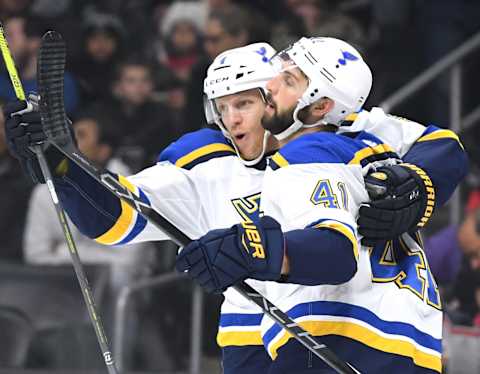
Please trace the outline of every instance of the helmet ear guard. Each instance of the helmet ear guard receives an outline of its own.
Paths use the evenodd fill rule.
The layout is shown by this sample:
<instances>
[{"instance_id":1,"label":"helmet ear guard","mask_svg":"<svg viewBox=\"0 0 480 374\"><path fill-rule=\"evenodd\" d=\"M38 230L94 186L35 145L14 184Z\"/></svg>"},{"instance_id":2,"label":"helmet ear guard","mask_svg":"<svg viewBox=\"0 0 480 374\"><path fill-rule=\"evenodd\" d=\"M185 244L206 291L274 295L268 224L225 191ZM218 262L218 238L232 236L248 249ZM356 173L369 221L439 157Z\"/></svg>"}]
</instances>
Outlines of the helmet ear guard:
<instances>
[{"instance_id":1,"label":"helmet ear guard","mask_svg":"<svg viewBox=\"0 0 480 374\"><path fill-rule=\"evenodd\" d=\"M224 126L222 120L221 122L221 117L216 108L214 100L209 99L207 95L205 93L203 97L204 110L205 116L208 124L211 125L215 124L220 127L221 130L224 135L228 137L228 132Z\"/></svg>"},{"instance_id":2,"label":"helmet ear guard","mask_svg":"<svg viewBox=\"0 0 480 374\"><path fill-rule=\"evenodd\" d=\"M294 111L292 125L280 133L274 136L281 141L303 127L312 127L324 124L332 124L338 126L349 114L359 111L369 95L372 84L372 75L370 69L356 49L349 44L341 40L333 38L302 38L272 59L272 64L278 68L279 64L298 67L308 79L308 87L300 98ZM299 111L324 97L330 98L334 103L332 110L325 115L321 120L313 124L304 124L298 117Z\"/></svg>"}]
</instances>

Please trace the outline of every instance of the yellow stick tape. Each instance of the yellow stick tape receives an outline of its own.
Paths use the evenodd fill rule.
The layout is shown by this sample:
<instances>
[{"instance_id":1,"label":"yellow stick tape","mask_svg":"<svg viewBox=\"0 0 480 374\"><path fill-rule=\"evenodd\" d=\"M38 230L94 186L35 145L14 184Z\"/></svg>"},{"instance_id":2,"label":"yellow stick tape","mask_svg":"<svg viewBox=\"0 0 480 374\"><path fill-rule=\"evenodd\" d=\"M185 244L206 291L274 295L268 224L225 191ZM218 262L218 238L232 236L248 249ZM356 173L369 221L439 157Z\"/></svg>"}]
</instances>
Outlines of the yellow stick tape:
<instances>
[{"instance_id":1,"label":"yellow stick tape","mask_svg":"<svg viewBox=\"0 0 480 374\"><path fill-rule=\"evenodd\" d=\"M4 28L2 23L0 23L0 47L5 64L17 98L21 100L25 100L25 95L15 64L11 55L5 35Z\"/></svg>"}]
</instances>

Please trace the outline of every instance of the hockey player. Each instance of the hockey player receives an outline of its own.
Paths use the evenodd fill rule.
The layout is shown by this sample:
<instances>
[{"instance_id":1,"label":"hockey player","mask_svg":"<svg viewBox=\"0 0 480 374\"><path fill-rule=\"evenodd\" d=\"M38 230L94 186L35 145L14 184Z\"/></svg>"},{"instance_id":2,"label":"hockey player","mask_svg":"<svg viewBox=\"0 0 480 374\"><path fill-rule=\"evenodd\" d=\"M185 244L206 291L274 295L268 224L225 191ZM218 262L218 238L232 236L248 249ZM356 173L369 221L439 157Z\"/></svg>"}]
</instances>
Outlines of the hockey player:
<instances>
[{"instance_id":1,"label":"hockey player","mask_svg":"<svg viewBox=\"0 0 480 374\"><path fill-rule=\"evenodd\" d=\"M265 103L260 90L271 73L266 64L272 52L271 47L262 43L246 49L229 51L217 57L209 70L205 85L207 97L206 107L209 118L219 124L225 136L216 131L206 129L183 137L162 152L159 164L129 178L119 177L122 182L141 196L191 237L199 237L209 230L244 220L258 221L259 195L265 162L262 155L268 147L273 147L259 125ZM101 187L95 184L72 163L65 174L57 176L55 181L64 205L73 221L86 234L105 244L127 243L145 240L159 240L166 238L126 205L119 202ZM266 372L270 362L263 349L259 326L262 316L258 308L245 301L235 291L228 290L222 312L218 341L224 348L224 365L226 373ZM10 147L33 177L40 178L33 155L28 150L29 141L39 140L41 136L32 114L15 114L20 108L18 103L7 110ZM353 124L354 128L373 127L389 140L394 140L393 147L404 153L426 129L418 124L414 133L404 130L404 123L389 116L360 116ZM410 211L417 211L422 201L414 200L400 210L395 207L374 207L370 209L384 209L390 218L397 217L397 231L402 226L408 228L406 216L413 222ZM463 153L457 145L452 145L439 151L439 157L450 158L452 154ZM453 178L441 186L447 196L459 180ZM55 165L55 157L50 153L50 161ZM261 290L264 285L253 284ZM404 189L415 187L411 183ZM448 176L451 170L443 170Z\"/></svg>"},{"instance_id":2,"label":"hockey player","mask_svg":"<svg viewBox=\"0 0 480 374\"><path fill-rule=\"evenodd\" d=\"M354 134L335 134L348 115L359 110L369 94L372 79L370 70L358 52L345 42L330 38L303 38L271 61L280 68L278 75L267 84L269 92L263 126L279 139L281 148L270 160L262 188L261 207L265 215L255 222L246 220L228 229L214 230L185 247L177 258L177 269L188 273L209 291L220 292L239 280L248 278L267 281L265 287L266 295L311 333L322 337L322 341L363 373L399 372L414 373L441 372L441 338L442 320L440 296L417 236L407 234L371 247L361 246L355 218L362 203L368 200L363 175L373 168L375 172L365 180L372 191L419 201L422 209L416 211L414 229L422 226L430 217L435 204L443 204L450 193L438 193L437 186L445 182L437 160L424 157L425 149L461 147L454 135L432 127L425 129L405 120L405 126L413 126L417 141L409 151L396 147L406 163L401 163L397 154L377 136L364 131ZM330 372L326 366L271 320L264 316L261 325L264 345L273 359L269 373L311 373ZM465 154L460 152L448 162L458 182L465 173ZM378 124L389 119L380 110L356 115L355 121L369 121ZM376 222L380 230L390 231L391 217L386 217L385 222ZM402 189L413 183L417 187L404 196ZM433 138L440 143L426 145Z\"/></svg>"},{"instance_id":3,"label":"hockey player","mask_svg":"<svg viewBox=\"0 0 480 374\"><path fill-rule=\"evenodd\" d=\"M205 129L185 135L162 152L156 165L128 178L118 176L120 182L136 193L189 236L196 239L215 227L233 224L246 217L256 220L259 212L259 197L263 174L266 164L264 155L267 148L275 149L275 139L264 135L265 131L260 124L265 105L263 88L274 72L268 62L275 52L272 47L264 42L225 52L217 57L210 67L205 83L205 90L209 92L208 97L222 100L222 122L217 116L207 99L206 105L207 115L211 121L221 124L221 131ZM102 187L95 183L73 163L68 163L67 170L60 171L57 166L62 158L51 148L47 153L50 164L56 171L55 184L63 205L73 222L83 233L99 242L107 245L132 243L149 240L166 240L166 236L128 206L120 202ZM218 342L223 348L223 366L226 373L267 372L271 360L263 346L260 334L261 309L231 289L226 292L218 337ZM8 105L5 112L7 120L6 126L11 150L19 160L33 181L42 181L37 161L29 149L29 141L38 142L45 138L41 129L38 112L19 112L27 105L17 101ZM249 281L255 288L255 281Z\"/></svg>"}]
</instances>

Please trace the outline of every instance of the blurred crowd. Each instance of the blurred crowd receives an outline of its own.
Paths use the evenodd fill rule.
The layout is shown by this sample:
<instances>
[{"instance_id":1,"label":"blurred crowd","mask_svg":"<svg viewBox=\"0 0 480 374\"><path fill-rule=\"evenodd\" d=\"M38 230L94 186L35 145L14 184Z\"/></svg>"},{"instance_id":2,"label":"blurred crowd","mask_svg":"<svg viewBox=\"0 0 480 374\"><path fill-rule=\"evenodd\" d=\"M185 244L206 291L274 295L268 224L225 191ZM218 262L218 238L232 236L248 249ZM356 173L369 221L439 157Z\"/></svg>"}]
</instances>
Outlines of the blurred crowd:
<instances>
[{"instance_id":1,"label":"blurred crowd","mask_svg":"<svg viewBox=\"0 0 480 374\"><path fill-rule=\"evenodd\" d=\"M214 57L225 50L258 41L268 41L279 50L302 36L331 36L344 39L363 52L374 73L374 85L366 109L378 103L480 30L480 2L473 0L367 0L363 1L345 0L209 0L187 1L159 0L0 0L0 15L14 60L26 92L36 91L36 58L42 34L52 29L61 33L66 41L68 54L65 78L65 104L75 132L80 150L98 165L123 174L134 173L154 163L159 152L182 134L207 126L203 112L203 80L208 66ZM461 225L451 226L446 219L428 229L425 242L432 269L442 289L448 317L455 323L480 326L480 172L480 148L476 142L479 137L480 124L476 123L462 134L473 164L469 184L462 187L465 210ZM70 263L68 252L44 186L31 186L22 175L19 165L7 154L2 125L0 131L0 229L2 233L0 261L33 265ZM154 243L126 249L104 248L81 237L78 232L74 232L82 260L88 264L104 264L111 267L112 294L137 279L172 269L175 248L159 251L163 244ZM400 106L395 112L423 123L448 127L448 78L442 77ZM480 78L478 72L479 52L464 63L463 113L467 113L480 105L476 91ZM163 320L156 325L171 329L174 313L154 296L145 300L153 315L161 313ZM13 99L15 95L4 67L0 63L0 104ZM215 321L211 321L212 331L207 339L213 342ZM169 306L187 309L181 300ZM179 363L171 362L170 369L178 368Z\"/></svg>"}]
</instances>

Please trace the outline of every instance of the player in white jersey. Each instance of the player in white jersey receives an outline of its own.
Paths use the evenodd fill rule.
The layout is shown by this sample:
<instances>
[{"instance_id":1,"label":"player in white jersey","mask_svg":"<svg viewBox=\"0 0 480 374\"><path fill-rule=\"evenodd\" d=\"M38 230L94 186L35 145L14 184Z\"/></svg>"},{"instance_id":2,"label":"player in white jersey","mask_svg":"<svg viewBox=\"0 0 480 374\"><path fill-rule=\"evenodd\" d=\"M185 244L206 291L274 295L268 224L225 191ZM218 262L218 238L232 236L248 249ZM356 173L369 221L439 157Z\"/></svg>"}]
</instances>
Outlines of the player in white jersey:
<instances>
[{"instance_id":1,"label":"player in white jersey","mask_svg":"<svg viewBox=\"0 0 480 374\"><path fill-rule=\"evenodd\" d=\"M217 131L203 130L183 137L162 152L157 165L129 178L119 177L122 182L161 212L170 220L192 237L199 237L210 229L235 223L240 219L257 220L259 208L259 195L263 173L262 164L266 143L262 128L257 127L262 115L257 104L264 104L261 91L255 90L266 82L252 75L252 68L242 53L256 57L257 64L264 64L271 53L268 45L258 44L248 49L225 54L218 57L212 66L206 81L206 92L210 100L216 100L213 108L207 101L207 107L226 137ZM67 173L55 181L65 207L75 223L86 234L104 244L129 243L139 241L166 238L125 204L121 204L71 164ZM262 343L259 326L262 316L259 310L233 291L227 291L227 300L223 307L218 340L226 352L225 369L227 373L259 372L264 371L262 349L258 349ZM403 130L404 124L396 119L382 115L377 111L375 117L363 112L352 124L357 127L373 127L391 138L395 150L405 152L418 141L426 130L424 126L416 125L408 130ZM15 111L10 110L7 114L9 130L16 131L10 138L14 152L24 147L29 144L19 130L32 135L35 129L24 126L18 127L19 122L28 125L32 120L23 115L12 115ZM442 149L441 155L448 157L459 150L451 144L449 149ZM236 98L248 98L247 103L242 100L232 100L231 92L247 91L246 95L240 94ZM245 123L235 125L235 116L240 115ZM20 159L27 163L30 156L27 150ZM253 78L248 86L249 79L242 79L241 73ZM244 104L251 105L252 111L245 109ZM242 163L236 153L248 161ZM225 90L212 92L211 88ZM229 78L231 84L225 84Z\"/></svg>"},{"instance_id":2,"label":"player in white jersey","mask_svg":"<svg viewBox=\"0 0 480 374\"><path fill-rule=\"evenodd\" d=\"M322 336L322 341L362 372L371 373L395 372L428 373L441 371L441 338L442 318L439 294L421 247L414 237L406 234L391 241L380 243L374 247L361 246L356 221L360 205L369 199L363 177L373 167L376 171L368 181L372 191L402 196L405 200L420 201L421 210L416 212L414 229L423 225L431 215L435 201L435 184L426 172L416 164L397 164L399 157L379 138L367 132L347 136L334 134L350 113L358 111L368 96L371 86L370 70L357 51L345 42L329 38L303 38L272 61L280 66L280 74L268 83L269 97L263 125L279 139L281 148L272 158L264 177L261 206L265 215L256 222L243 222L228 229L214 230L183 249L177 260L177 269L187 272L208 290L219 292L240 279L250 278L271 281L266 283L265 294L314 335ZM262 318L262 340L274 360L268 373L321 373L330 371L269 318ZM361 112L356 120L379 125L378 119L394 120L377 109L368 114ZM409 154L397 146L398 153L427 166L436 164L437 160L424 162L418 156L425 148L421 144L415 153ZM424 131L418 142L442 138L439 133ZM384 217L385 221L378 224L380 230L388 231L391 217ZM446 143L461 147L450 133ZM404 188L414 183L414 192L405 196ZM436 167L431 171L435 181L441 183ZM465 155L451 161L464 166ZM464 169L455 175L461 180Z\"/></svg>"}]
</instances>

